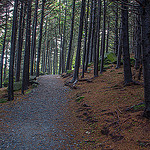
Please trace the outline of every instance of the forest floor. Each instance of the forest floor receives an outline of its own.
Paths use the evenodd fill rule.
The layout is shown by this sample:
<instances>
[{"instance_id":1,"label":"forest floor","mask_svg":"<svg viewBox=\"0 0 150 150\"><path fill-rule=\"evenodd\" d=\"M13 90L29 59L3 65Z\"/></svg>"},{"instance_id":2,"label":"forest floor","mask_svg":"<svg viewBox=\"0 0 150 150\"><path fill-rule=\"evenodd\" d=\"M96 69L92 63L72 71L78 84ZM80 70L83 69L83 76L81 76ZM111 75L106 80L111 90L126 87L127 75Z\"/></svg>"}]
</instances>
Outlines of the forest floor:
<instances>
[{"instance_id":1,"label":"forest floor","mask_svg":"<svg viewBox=\"0 0 150 150\"><path fill-rule=\"evenodd\" d=\"M37 149L60 149L64 150L68 149L77 150L132 150L150 150L150 121L142 116L144 108L143 102L144 100L143 80L139 81L140 84L131 84L128 86L124 86L123 77L123 68L117 69L112 65L110 65L110 69L108 69L97 77L93 79L93 66L89 67L88 73L85 73L85 80L81 79L75 86L76 89L68 90L68 87L65 88L59 80L61 80L65 83L72 78L66 78L60 79L59 76L42 76L39 78L40 84L37 88L27 90L24 96L20 94L20 91L15 92L15 101L5 103L1 103L1 116L0 125L2 141L1 149L16 149L17 145L22 146L23 149L27 148L32 149L35 144ZM4 99L4 102L7 97L7 91L4 87L0 92L0 99ZM137 80L137 74L133 69L135 80ZM56 101L61 97L64 102ZM48 96L53 94L52 98ZM31 144L26 145L28 141ZM68 99L64 96L68 95ZM56 114L49 115L54 112ZM13 138L15 134L16 138ZM31 132L27 131L31 130Z\"/></svg>"},{"instance_id":2,"label":"forest floor","mask_svg":"<svg viewBox=\"0 0 150 150\"><path fill-rule=\"evenodd\" d=\"M138 72L132 70L134 75L133 76L134 80L140 84L134 84L132 83L128 86L124 86L124 82L123 68L115 69L115 65L110 65L110 69L106 69L108 70L99 75L99 77L93 78L93 65L88 69L88 73L85 73L85 79L89 79L87 81L80 78L80 81L76 84L75 89L71 90L70 97L69 106L74 118L74 117L78 118L78 121L74 121L74 125L79 134L76 136L76 140L80 140L80 149L90 150L94 149L98 150L102 149L103 150L150 150L150 121L142 116L144 108L144 103L143 105L144 96L143 80L137 81ZM67 79L63 78L65 83L71 79L67 78Z\"/></svg>"}]
</instances>

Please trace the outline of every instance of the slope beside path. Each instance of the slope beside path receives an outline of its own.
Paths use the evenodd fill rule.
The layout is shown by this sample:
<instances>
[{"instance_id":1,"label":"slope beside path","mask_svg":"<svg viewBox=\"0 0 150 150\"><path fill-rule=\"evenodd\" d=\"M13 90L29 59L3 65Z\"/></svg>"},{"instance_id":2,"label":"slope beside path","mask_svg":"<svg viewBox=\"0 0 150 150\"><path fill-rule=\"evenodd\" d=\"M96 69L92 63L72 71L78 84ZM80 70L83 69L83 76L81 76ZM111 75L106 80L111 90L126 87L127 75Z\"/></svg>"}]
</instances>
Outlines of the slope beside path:
<instances>
[{"instance_id":1,"label":"slope beside path","mask_svg":"<svg viewBox=\"0 0 150 150\"><path fill-rule=\"evenodd\" d=\"M59 78L59 76L55 75L46 75L38 78L39 83L38 87L32 90L31 93L26 96L22 96L22 98L13 102L11 102L6 105L1 105L1 122L0 145L0 149L5 149L9 150L13 149L17 150L38 149L42 149L46 150L53 149L74 149L71 143L73 139L73 136L68 129L71 129L72 123L69 123L69 120L67 116L70 116L67 110L67 104L68 100L66 96L70 90L68 88L63 86L63 82Z\"/></svg>"}]
</instances>

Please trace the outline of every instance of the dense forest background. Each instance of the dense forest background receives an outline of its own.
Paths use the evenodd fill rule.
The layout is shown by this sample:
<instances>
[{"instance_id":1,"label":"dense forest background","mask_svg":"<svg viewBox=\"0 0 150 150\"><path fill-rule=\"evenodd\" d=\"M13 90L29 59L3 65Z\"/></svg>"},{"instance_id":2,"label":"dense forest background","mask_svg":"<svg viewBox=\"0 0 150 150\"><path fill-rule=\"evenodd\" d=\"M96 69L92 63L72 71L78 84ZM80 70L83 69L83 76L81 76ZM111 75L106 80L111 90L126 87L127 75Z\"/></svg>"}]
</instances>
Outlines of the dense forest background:
<instances>
[{"instance_id":1,"label":"dense forest background","mask_svg":"<svg viewBox=\"0 0 150 150\"><path fill-rule=\"evenodd\" d=\"M128 86L131 82L135 82L132 77L131 65L134 65L135 69L139 71L139 80L142 73L144 74L145 106L144 116L150 118L150 8L150 0L116 0L112 1L100 0L57 0L59 1L51 0L7 0L0 2L0 55L1 59L0 66L0 87L8 86L8 100L14 100L14 85L19 84L21 85L22 93L28 88L32 78L45 74L61 74L66 73L68 74L74 70L71 82L70 83L74 84L78 81L79 75L79 68L82 68L82 78L84 78L84 74L87 70L89 64L94 63L94 77L96 77L106 69L108 63L117 63L116 69L120 67L123 63L124 71L124 84ZM130 58L130 54L135 57Z\"/></svg>"}]
</instances>

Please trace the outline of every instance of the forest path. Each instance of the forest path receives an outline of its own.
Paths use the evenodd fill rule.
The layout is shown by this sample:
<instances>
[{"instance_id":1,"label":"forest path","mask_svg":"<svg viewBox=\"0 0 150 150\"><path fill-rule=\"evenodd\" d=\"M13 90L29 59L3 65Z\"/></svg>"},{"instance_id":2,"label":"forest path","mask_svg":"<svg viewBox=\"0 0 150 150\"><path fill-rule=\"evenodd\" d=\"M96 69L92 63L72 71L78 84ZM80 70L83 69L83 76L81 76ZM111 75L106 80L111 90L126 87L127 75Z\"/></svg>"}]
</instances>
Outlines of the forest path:
<instances>
[{"instance_id":1,"label":"forest path","mask_svg":"<svg viewBox=\"0 0 150 150\"><path fill-rule=\"evenodd\" d=\"M66 95L69 91L68 87L64 87L63 82L59 78L59 76L55 75L46 75L38 78L39 84L37 88L33 89L31 93L26 96L23 96L22 99L14 101L9 104L5 105L5 108L1 108L2 112L1 115L3 116L0 121L2 122L0 137L0 149L4 149L11 150L13 149L18 150L33 150L37 149L42 150L69 149L73 149L73 146L70 144L73 138L74 137L70 138L70 136L74 136L69 132L73 125L69 121L69 113L67 110L67 100Z\"/></svg>"}]
</instances>

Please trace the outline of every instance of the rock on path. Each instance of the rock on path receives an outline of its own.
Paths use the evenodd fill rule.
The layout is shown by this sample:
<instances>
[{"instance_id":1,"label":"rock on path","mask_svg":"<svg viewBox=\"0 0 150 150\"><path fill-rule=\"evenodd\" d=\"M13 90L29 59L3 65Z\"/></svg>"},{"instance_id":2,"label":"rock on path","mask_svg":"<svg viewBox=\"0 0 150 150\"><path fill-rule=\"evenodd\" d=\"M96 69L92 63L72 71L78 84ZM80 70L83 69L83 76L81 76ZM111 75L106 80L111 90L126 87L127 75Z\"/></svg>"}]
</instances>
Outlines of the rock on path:
<instances>
[{"instance_id":1,"label":"rock on path","mask_svg":"<svg viewBox=\"0 0 150 150\"><path fill-rule=\"evenodd\" d=\"M62 82L59 78L59 76L53 75L45 75L47 76L42 76L38 78L39 85L37 88L33 89L31 93L26 96L23 96L22 99L16 100L16 101L5 106L5 108L1 108L2 112L1 115L3 116L0 121L2 125L0 135L0 149L13 150L11 149L20 150L41 150L74 149L72 145L70 144L73 138L69 136L71 135L68 130L66 132L66 128L71 128L71 123L68 123L68 120L65 120L67 114L69 115L66 108L68 99L67 101L66 95L69 91L68 87L64 87Z\"/></svg>"}]
</instances>

